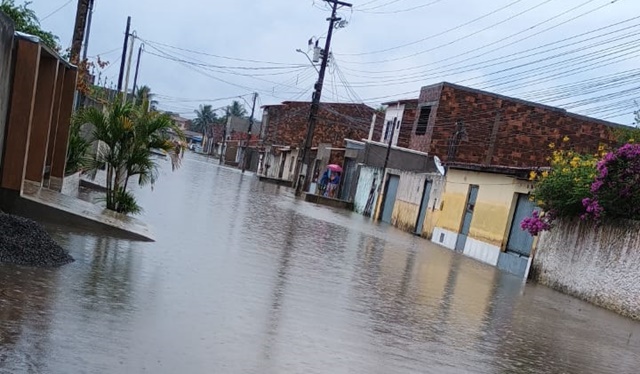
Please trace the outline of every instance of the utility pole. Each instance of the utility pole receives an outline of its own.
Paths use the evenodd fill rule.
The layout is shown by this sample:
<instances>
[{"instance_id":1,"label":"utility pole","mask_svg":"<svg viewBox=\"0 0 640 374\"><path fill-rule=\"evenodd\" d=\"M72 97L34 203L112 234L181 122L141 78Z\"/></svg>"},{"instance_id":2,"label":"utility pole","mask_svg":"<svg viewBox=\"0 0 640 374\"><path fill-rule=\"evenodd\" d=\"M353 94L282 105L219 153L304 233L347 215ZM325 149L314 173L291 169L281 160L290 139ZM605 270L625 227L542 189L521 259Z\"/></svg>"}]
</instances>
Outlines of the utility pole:
<instances>
[{"instance_id":1,"label":"utility pole","mask_svg":"<svg viewBox=\"0 0 640 374\"><path fill-rule=\"evenodd\" d=\"M323 0L326 2L332 4L332 16L326 20L330 21L324 50L322 56L322 61L319 72L318 79L314 87L315 89L312 98L312 102L310 110L307 133L302 154L299 160L298 165L296 188L295 195L300 197L305 184L304 178L309 175L310 169L310 155L320 102L324 79L325 74L329 57L332 37L336 22L341 20L337 15L338 6L352 7L352 4L336 0ZM307 170L303 170L305 165Z\"/></svg>"},{"instance_id":2,"label":"utility pole","mask_svg":"<svg viewBox=\"0 0 640 374\"><path fill-rule=\"evenodd\" d=\"M121 92L122 88L126 58L128 43L130 31L131 18L130 15L127 19L127 21L123 46L120 68L117 86L117 92Z\"/></svg>"},{"instance_id":3,"label":"utility pole","mask_svg":"<svg viewBox=\"0 0 640 374\"><path fill-rule=\"evenodd\" d=\"M82 61L87 61L88 54L88 50L92 20L92 16L94 3L94 0L89 0L88 3L87 16L86 29L84 35L84 46L82 49ZM84 107L85 105L86 97L84 93L76 91L77 94L78 104L79 107ZM87 84L89 84L88 79L89 77L88 72L85 78L87 80Z\"/></svg>"},{"instance_id":4,"label":"utility pole","mask_svg":"<svg viewBox=\"0 0 640 374\"><path fill-rule=\"evenodd\" d=\"M82 60L87 60L90 34L91 27L92 21L92 17L94 2L94 0L89 0L88 4L86 29L84 37L84 44L82 56Z\"/></svg>"},{"instance_id":5,"label":"utility pole","mask_svg":"<svg viewBox=\"0 0 640 374\"><path fill-rule=\"evenodd\" d=\"M389 159L394 137L398 119L397 114L393 121L391 134L389 139L388 144L385 160L383 167L382 172L383 173L381 182L378 187L378 195L382 194L382 189L386 182L384 179L385 177ZM400 104L398 101L396 113L399 113Z\"/></svg>"},{"instance_id":6,"label":"utility pole","mask_svg":"<svg viewBox=\"0 0 640 374\"><path fill-rule=\"evenodd\" d=\"M70 59L73 64L78 64L83 42L86 28L87 18L89 10L90 0L78 0L74 30L72 39L72 43L70 53Z\"/></svg>"},{"instance_id":7,"label":"utility pole","mask_svg":"<svg viewBox=\"0 0 640 374\"><path fill-rule=\"evenodd\" d=\"M224 124L222 141L219 160L219 164L222 165L224 162L224 155L226 152L226 145L227 127L229 124L230 119L230 115L229 106L227 106L226 111L226 123Z\"/></svg>"},{"instance_id":8,"label":"utility pole","mask_svg":"<svg viewBox=\"0 0 640 374\"><path fill-rule=\"evenodd\" d=\"M254 117L256 101L257 99L258 94L257 92L253 94L253 100L252 105L251 114L249 118L249 123L247 135L247 140L244 146L243 155L242 169L242 173L244 173L246 169L247 159L247 154L246 154L248 147L248 143L250 142L252 134L252 129L254 121Z\"/></svg>"},{"instance_id":9,"label":"utility pole","mask_svg":"<svg viewBox=\"0 0 640 374\"><path fill-rule=\"evenodd\" d=\"M137 86L138 75L139 71L141 56L144 49L144 43L142 43L139 48L138 53L135 71L133 85L132 92L134 95L136 94Z\"/></svg>"},{"instance_id":10,"label":"utility pole","mask_svg":"<svg viewBox=\"0 0 640 374\"><path fill-rule=\"evenodd\" d=\"M135 31L134 33L130 35L131 40L130 41L129 51L128 55L126 72L125 76L124 95L123 102L125 103L127 102L128 94L129 80L132 62L133 54L133 50L135 42Z\"/></svg>"}]
</instances>

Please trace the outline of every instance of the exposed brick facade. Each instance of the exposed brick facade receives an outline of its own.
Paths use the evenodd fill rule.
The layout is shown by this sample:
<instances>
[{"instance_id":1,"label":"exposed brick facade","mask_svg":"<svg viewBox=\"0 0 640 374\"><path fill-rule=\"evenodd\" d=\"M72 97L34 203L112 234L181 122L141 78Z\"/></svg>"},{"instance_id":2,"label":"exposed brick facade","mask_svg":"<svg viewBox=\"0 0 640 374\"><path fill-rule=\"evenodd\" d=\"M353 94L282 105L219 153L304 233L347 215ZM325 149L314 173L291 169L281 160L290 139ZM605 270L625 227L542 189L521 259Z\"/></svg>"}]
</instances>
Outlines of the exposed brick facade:
<instances>
[{"instance_id":1,"label":"exposed brick facade","mask_svg":"<svg viewBox=\"0 0 640 374\"><path fill-rule=\"evenodd\" d=\"M550 143L560 143L565 136L571 138L567 146L579 152L594 153L601 143L610 144L613 139L610 131L617 125L599 120L569 113L562 109L546 106L446 83L425 87L421 91L418 108L418 113L422 105L431 105L432 109L426 134L422 136L416 136L417 118L414 122L409 148L437 155L444 161L451 161L476 164L521 167L546 165ZM459 131L457 147L451 145L454 134Z\"/></svg>"},{"instance_id":2,"label":"exposed brick facade","mask_svg":"<svg viewBox=\"0 0 640 374\"><path fill-rule=\"evenodd\" d=\"M372 117L375 112L373 108L363 104L321 103L313 140L314 147L321 143L330 143L334 147L344 147L344 138L359 140L368 138ZM269 105L264 107L263 122L263 140L265 145L282 145L294 147L298 147L302 145L306 136L308 124L308 118L311 104L307 102L284 102L279 105ZM383 116L379 115L376 124L377 134L381 133Z\"/></svg>"}]
</instances>

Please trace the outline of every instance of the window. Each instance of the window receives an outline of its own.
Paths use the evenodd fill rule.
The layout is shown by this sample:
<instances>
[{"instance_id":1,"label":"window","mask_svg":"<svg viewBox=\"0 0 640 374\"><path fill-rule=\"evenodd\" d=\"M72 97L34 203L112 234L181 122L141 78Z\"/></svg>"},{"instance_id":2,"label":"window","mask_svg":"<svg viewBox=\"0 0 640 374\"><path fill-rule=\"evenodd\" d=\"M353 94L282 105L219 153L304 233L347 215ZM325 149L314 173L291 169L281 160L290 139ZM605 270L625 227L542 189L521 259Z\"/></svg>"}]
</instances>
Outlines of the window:
<instances>
[{"instance_id":1,"label":"window","mask_svg":"<svg viewBox=\"0 0 640 374\"><path fill-rule=\"evenodd\" d=\"M420 112L417 123L415 135L421 136L426 134L429 121L429 119L431 112L431 106L425 106L421 107Z\"/></svg>"},{"instance_id":2,"label":"window","mask_svg":"<svg viewBox=\"0 0 640 374\"><path fill-rule=\"evenodd\" d=\"M393 125L393 121L387 121L385 128L385 131L383 141L387 142L389 138L392 130Z\"/></svg>"}]
</instances>

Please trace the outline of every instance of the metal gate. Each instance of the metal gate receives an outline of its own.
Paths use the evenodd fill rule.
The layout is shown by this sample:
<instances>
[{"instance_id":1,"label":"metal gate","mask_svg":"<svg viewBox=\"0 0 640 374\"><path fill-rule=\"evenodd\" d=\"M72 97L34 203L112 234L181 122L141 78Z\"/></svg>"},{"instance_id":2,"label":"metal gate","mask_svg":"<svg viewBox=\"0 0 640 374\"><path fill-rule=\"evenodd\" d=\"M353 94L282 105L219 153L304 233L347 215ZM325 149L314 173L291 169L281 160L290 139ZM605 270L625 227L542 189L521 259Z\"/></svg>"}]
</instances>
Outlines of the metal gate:
<instances>
[{"instance_id":1,"label":"metal gate","mask_svg":"<svg viewBox=\"0 0 640 374\"><path fill-rule=\"evenodd\" d=\"M469 232L474 210L477 198L478 192L479 187L475 185L471 185L469 189L466 206L460 231L456 243L455 250L459 252L463 252L467 239Z\"/></svg>"},{"instance_id":2,"label":"metal gate","mask_svg":"<svg viewBox=\"0 0 640 374\"><path fill-rule=\"evenodd\" d=\"M355 160L350 158L345 158L344 168L343 175L342 184L342 188L340 194L340 199L345 200L351 200L351 193L354 187L354 182L356 179L355 174L356 176L357 166Z\"/></svg>"},{"instance_id":3,"label":"metal gate","mask_svg":"<svg viewBox=\"0 0 640 374\"><path fill-rule=\"evenodd\" d=\"M418 216L414 233L417 235L421 235L422 233L428 207L432 185L432 182L427 180L425 182L422 199Z\"/></svg>"},{"instance_id":4,"label":"metal gate","mask_svg":"<svg viewBox=\"0 0 640 374\"><path fill-rule=\"evenodd\" d=\"M524 194L518 194L517 203L513 218L511 225L506 251L516 253L523 256L529 256L533 242L533 238L527 231L520 229L520 224L524 218L531 216L533 212L537 209L535 203L529 200L529 196Z\"/></svg>"},{"instance_id":5,"label":"metal gate","mask_svg":"<svg viewBox=\"0 0 640 374\"><path fill-rule=\"evenodd\" d=\"M392 215L396 199L399 183L399 176L395 175L389 175L387 183L385 189L383 208L381 218L382 221L391 224Z\"/></svg>"}]
</instances>

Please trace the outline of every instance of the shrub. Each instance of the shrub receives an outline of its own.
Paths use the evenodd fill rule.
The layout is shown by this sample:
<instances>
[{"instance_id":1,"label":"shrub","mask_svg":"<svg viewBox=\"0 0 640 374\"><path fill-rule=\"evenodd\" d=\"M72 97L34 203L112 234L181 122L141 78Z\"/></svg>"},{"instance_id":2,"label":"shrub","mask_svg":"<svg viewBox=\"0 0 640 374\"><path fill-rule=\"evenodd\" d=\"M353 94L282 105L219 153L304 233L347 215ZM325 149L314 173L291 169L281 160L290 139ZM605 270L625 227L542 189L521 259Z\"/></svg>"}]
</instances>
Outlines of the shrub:
<instances>
[{"instance_id":1,"label":"shrub","mask_svg":"<svg viewBox=\"0 0 640 374\"><path fill-rule=\"evenodd\" d=\"M583 206L586 212L582 215L582 219L591 218L598 221L603 217L629 219L640 219L640 145L627 143L615 151L607 153L597 164L597 175L590 187L589 196L583 199Z\"/></svg>"}]
</instances>

